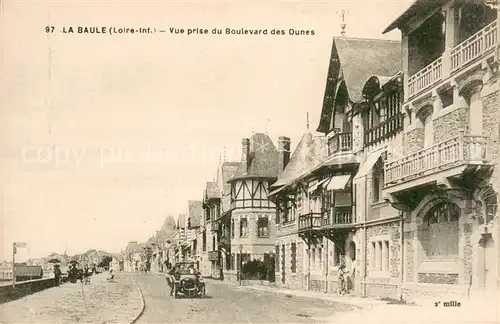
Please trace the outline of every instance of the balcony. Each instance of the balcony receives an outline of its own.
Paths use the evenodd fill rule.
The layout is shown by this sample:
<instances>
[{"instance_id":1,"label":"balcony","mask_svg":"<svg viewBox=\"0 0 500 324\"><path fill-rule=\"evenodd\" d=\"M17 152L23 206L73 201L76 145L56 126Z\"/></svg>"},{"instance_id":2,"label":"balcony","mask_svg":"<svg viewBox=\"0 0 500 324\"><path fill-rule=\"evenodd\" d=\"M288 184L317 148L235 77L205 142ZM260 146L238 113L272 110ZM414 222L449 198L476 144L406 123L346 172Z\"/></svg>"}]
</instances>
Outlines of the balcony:
<instances>
[{"instance_id":1,"label":"balcony","mask_svg":"<svg viewBox=\"0 0 500 324\"><path fill-rule=\"evenodd\" d=\"M404 125L403 122L404 114L398 112L398 114L382 122L376 126L366 130L365 137L365 147L376 143L394 135L398 132L402 130Z\"/></svg>"},{"instance_id":2,"label":"balcony","mask_svg":"<svg viewBox=\"0 0 500 324\"><path fill-rule=\"evenodd\" d=\"M408 81L407 98L410 98L440 81L461 70L469 64L490 51L493 51L498 43L497 26L497 19L455 47L449 52L445 52L442 56L413 75L409 77Z\"/></svg>"},{"instance_id":3,"label":"balcony","mask_svg":"<svg viewBox=\"0 0 500 324\"><path fill-rule=\"evenodd\" d=\"M208 251L208 257L209 261L217 261L219 256L219 252L217 251Z\"/></svg>"},{"instance_id":4,"label":"balcony","mask_svg":"<svg viewBox=\"0 0 500 324\"><path fill-rule=\"evenodd\" d=\"M229 235L223 235L219 237L219 245L222 245L227 246L231 244L231 240Z\"/></svg>"},{"instance_id":5,"label":"balcony","mask_svg":"<svg viewBox=\"0 0 500 324\"><path fill-rule=\"evenodd\" d=\"M298 223L298 228L299 232L303 231L307 231L315 229L319 229L321 227L322 223L321 219L322 219L321 213L310 213L308 214L299 216Z\"/></svg>"},{"instance_id":6,"label":"balcony","mask_svg":"<svg viewBox=\"0 0 500 324\"><path fill-rule=\"evenodd\" d=\"M325 227L337 228L342 227L351 227L353 223L353 219L352 210L337 210L336 208L335 212L330 215L329 216L322 219L322 226Z\"/></svg>"},{"instance_id":7,"label":"balcony","mask_svg":"<svg viewBox=\"0 0 500 324\"><path fill-rule=\"evenodd\" d=\"M463 133L458 136L425 149L416 152L395 161L387 163L385 169L385 185L386 187L405 182L431 174L448 170L458 166L471 165L480 165L485 163L486 159L487 137L483 136L464 135Z\"/></svg>"},{"instance_id":8,"label":"balcony","mask_svg":"<svg viewBox=\"0 0 500 324\"><path fill-rule=\"evenodd\" d=\"M336 134L328 140L328 155L331 155L340 152L347 151L351 151L352 149L352 133L350 132L341 132L343 133L338 133Z\"/></svg>"},{"instance_id":9,"label":"balcony","mask_svg":"<svg viewBox=\"0 0 500 324\"><path fill-rule=\"evenodd\" d=\"M219 229L219 223L214 221L212 221L211 224L211 231L213 232L217 232Z\"/></svg>"}]
</instances>

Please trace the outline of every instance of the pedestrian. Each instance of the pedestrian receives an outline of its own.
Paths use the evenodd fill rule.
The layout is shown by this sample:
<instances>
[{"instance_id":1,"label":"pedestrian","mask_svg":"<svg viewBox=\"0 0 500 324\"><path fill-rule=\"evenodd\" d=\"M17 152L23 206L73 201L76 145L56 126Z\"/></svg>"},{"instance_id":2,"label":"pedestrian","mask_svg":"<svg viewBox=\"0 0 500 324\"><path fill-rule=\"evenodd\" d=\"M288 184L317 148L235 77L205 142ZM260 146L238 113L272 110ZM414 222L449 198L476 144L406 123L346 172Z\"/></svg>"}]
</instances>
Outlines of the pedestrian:
<instances>
[{"instance_id":1,"label":"pedestrian","mask_svg":"<svg viewBox=\"0 0 500 324\"><path fill-rule=\"evenodd\" d=\"M54 268L54 274L55 282L55 286L59 286L60 285L61 273L60 267L59 265L55 265Z\"/></svg>"},{"instance_id":2,"label":"pedestrian","mask_svg":"<svg viewBox=\"0 0 500 324\"><path fill-rule=\"evenodd\" d=\"M345 266L346 265L342 264L339 266L338 275L338 280L340 288L339 290L339 294L342 295L345 293L346 293L346 284L345 277L346 273L345 270Z\"/></svg>"}]
</instances>

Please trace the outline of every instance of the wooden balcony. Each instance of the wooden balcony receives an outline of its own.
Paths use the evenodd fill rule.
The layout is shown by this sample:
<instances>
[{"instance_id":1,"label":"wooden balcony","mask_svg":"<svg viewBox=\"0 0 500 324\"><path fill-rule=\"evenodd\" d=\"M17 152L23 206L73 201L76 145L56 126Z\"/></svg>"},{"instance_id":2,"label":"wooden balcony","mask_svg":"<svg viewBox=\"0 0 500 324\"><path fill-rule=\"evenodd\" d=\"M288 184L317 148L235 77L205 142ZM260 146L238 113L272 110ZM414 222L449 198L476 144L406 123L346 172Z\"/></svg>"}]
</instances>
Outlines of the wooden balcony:
<instances>
[{"instance_id":1,"label":"wooden balcony","mask_svg":"<svg viewBox=\"0 0 500 324\"><path fill-rule=\"evenodd\" d=\"M352 133L350 132L345 132L341 133L336 134L328 140L328 155L332 155L339 152L347 151L351 151L352 149Z\"/></svg>"},{"instance_id":2,"label":"wooden balcony","mask_svg":"<svg viewBox=\"0 0 500 324\"><path fill-rule=\"evenodd\" d=\"M376 126L366 130L365 134L364 145L367 146L374 144L392 136L399 132L403 130L404 125L403 120L404 122L404 114L398 112L398 114L388 119Z\"/></svg>"},{"instance_id":3,"label":"wooden balcony","mask_svg":"<svg viewBox=\"0 0 500 324\"><path fill-rule=\"evenodd\" d=\"M219 245L228 246L232 245L231 244L231 240L229 235L221 235L219 238Z\"/></svg>"},{"instance_id":4,"label":"wooden balcony","mask_svg":"<svg viewBox=\"0 0 500 324\"><path fill-rule=\"evenodd\" d=\"M217 261L219 258L219 252L217 251L208 251L208 257L209 261Z\"/></svg>"},{"instance_id":5,"label":"wooden balcony","mask_svg":"<svg viewBox=\"0 0 500 324\"><path fill-rule=\"evenodd\" d=\"M394 185L403 183L435 173L453 169L459 166L487 164L487 137L483 136L464 135L462 132L459 136L453 138L416 152L406 156L398 160L387 163L385 167L385 186L389 187Z\"/></svg>"},{"instance_id":6,"label":"wooden balcony","mask_svg":"<svg viewBox=\"0 0 500 324\"><path fill-rule=\"evenodd\" d=\"M352 210L348 210L342 209L343 210L335 209L335 212L332 212L328 217L324 217L322 220L322 227L333 228L338 228L351 227L354 223L353 215L352 214Z\"/></svg>"},{"instance_id":7,"label":"wooden balcony","mask_svg":"<svg viewBox=\"0 0 500 324\"><path fill-rule=\"evenodd\" d=\"M311 213L304 215L300 215L298 219L298 228L299 232L309 231L314 229L318 229L321 227L322 223L321 219L322 219L321 213Z\"/></svg>"},{"instance_id":8,"label":"wooden balcony","mask_svg":"<svg viewBox=\"0 0 500 324\"><path fill-rule=\"evenodd\" d=\"M410 98L429 88L433 85L464 69L470 63L475 61L489 52L493 52L498 44L497 26L498 20L497 19L455 47L450 51L445 52L442 56L408 78L408 82L406 94L406 98Z\"/></svg>"},{"instance_id":9,"label":"wooden balcony","mask_svg":"<svg viewBox=\"0 0 500 324\"><path fill-rule=\"evenodd\" d=\"M211 230L212 232L216 232L219 231L219 223L215 221L212 221L210 227L211 225Z\"/></svg>"}]
</instances>

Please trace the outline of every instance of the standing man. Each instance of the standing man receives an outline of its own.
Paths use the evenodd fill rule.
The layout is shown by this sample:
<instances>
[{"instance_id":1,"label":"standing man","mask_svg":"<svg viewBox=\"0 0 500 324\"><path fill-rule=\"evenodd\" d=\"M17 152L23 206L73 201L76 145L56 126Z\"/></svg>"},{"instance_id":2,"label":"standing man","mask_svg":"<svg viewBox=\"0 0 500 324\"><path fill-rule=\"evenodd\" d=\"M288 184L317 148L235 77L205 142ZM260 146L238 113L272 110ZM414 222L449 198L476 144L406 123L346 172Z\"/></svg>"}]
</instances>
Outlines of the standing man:
<instances>
[{"instance_id":1,"label":"standing man","mask_svg":"<svg viewBox=\"0 0 500 324\"><path fill-rule=\"evenodd\" d=\"M61 273L60 266L58 265L54 265L54 274L55 282L55 286L59 286L60 284Z\"/></svg>"}]
</instances>

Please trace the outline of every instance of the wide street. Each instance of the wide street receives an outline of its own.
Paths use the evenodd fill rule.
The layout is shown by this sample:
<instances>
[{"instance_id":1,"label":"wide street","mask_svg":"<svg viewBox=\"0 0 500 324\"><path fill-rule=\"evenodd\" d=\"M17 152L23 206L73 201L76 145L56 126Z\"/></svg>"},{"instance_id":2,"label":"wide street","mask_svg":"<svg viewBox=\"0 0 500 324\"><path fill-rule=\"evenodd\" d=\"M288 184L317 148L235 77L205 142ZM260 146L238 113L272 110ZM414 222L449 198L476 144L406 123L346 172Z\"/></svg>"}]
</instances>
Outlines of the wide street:
<instances>
[{"instance_id":1,"label":"wide street","mask_svg":"<svg viewBox=\"0 0 500 324\"><path fill-rule=\"evenodd\" d=\"M327 302L320 300L275 294L270 292L258 291L227 284L212 280L207 280L207 297L200 299L175 299L169 295L169 288L164 277L156 274L138 275L134 276L143 293L146 307L144 312L136 323L270 323L274 322L283 323L332 323L334 316L349 310L356 310L353 306L337 303Z\"/></svg>"}]
</instances>

